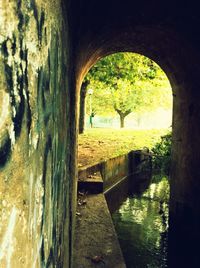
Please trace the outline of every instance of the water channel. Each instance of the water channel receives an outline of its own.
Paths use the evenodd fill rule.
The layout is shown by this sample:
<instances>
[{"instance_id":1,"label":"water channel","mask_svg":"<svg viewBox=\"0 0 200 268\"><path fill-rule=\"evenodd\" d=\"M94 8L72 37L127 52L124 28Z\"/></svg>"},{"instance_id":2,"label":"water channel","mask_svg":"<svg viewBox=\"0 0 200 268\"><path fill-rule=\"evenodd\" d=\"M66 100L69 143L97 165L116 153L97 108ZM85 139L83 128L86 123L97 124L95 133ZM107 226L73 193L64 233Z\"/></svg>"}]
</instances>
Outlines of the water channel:
<instances>
[{"instance_id":1,"label":"water channel","mask_svg":"<svg viewBox=\"0 0 200 268\"><path fill-rule=\"evenodd\" d=\"M106 195L107 202L110 209L117 234L127 267L128 268L150 268L167 267L168 223L168 213L169 187L168 178L157 176L153 176L150 182L147 180L140 180L140 183L130 184L130 180L122 182L122 184L111 192Z\"/></svg>"}]
</instances>

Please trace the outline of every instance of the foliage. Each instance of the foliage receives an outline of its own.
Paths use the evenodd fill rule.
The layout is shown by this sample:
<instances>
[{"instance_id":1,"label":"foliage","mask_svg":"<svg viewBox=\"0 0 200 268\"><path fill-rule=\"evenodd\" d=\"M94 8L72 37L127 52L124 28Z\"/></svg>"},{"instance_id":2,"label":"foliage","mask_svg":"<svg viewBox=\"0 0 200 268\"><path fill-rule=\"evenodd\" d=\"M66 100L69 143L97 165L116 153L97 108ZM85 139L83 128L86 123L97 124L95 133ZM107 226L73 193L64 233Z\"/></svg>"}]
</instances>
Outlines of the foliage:
<instances>
[{"instance_id":1,"label":"foliage","mask_svg":"<svg viewBox=\"0 0 200 268\"><path fill-rule=\"evenodd\" d=\"M141 113L144 111L152 110L158 107L171 108L171 88L167 77L157 64L147 57L133 53L117 53L106 57L98 61L91 69L85 78L85 81L89 81L89 87L93 89L92 102L93 112L100 115L112 115L117 111L118 114L123 113L126 117L130 112ZM87 98L87 107L89 107L89 98Z\"/></svg>"},{"instance_id":2,"label":"foliage","mask_svg":"<svg viewBox=\"0 0 200 268\"><path fill-rule=\"evenodd\" d=\"M167 135L161 136L161 140L155 144L155 145L151 150L153 154L153 158L152 165L153 163L153 168L156 172L158 169L162 176L162 174L169 175L170 170L171 154L172 133L172 132L171 131L166 134Z\"/></svg>"}]
</instances>

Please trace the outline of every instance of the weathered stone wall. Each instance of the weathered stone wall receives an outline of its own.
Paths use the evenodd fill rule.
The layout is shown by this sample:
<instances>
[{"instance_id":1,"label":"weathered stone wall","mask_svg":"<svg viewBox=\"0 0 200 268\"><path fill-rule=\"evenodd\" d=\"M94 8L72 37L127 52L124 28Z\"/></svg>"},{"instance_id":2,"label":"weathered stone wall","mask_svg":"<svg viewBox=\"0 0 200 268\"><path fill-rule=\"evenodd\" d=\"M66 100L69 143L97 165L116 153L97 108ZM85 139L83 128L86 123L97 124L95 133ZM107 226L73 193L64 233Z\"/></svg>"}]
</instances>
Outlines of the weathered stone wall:
<instances>
[{"instance_id":1,"label":"weathered stone wall","mask_svg":"<svg viewBox=\"0 0 200 268\"><path fill-rule=\"evenodd\" d=\"M130 177L133 185L137 183L139 179L139 181L148 180L151 175L152 168L151 161L151 156L146 153L145 151L139 150L137 151L131 151L127 154L123 155L113 158L107 160L107 161L100 163L100 171L103 179L104 185L104 191L106 191L112 188L125 178Z\"/></svg>"},{"instance_id":2,"label":"weathered stone wall","mask_svg":"<svg viewBox=\"0 0 200 268\"><path fill-rule=\"evenodd\" d=\"M68 92L67 70L68 66L68 45L67 26L64 21L60 1L46 0L12 0L8 1L0 0L0 267L27 267L68 267L70 237L69 232L69 179L70 155L67 149L67 145L69 138L66 130L69 128L68 108L67 104Z\"/></svg>"}]
</instances>

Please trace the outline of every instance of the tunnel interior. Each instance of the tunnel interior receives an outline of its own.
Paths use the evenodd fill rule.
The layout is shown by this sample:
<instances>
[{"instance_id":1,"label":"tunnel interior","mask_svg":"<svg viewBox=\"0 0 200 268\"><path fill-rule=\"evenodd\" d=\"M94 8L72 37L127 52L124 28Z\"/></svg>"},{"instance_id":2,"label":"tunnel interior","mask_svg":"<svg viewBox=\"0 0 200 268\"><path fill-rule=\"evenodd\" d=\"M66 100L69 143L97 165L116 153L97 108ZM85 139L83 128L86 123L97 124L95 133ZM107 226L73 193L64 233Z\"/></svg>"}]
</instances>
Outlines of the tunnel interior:
<instances>
[{"instance_id":1,"label":"tunnel interior","mask_svg":"<svg viewBox=\"0 0 200 268\"><path fill-rule=\"evenodd\" d=\"M130 5L123 6L118 3L115 6L115 12L111 12L113 4L99 8L88 6L83 8L80 19L88 17L83 23L83 29L80 27L81 36L77 45L77 62L76 66L77 88L77 92L79 92L81 83L86 73L96 61L112 53L123 52L137 52L150 58L160 65L165 72L170 81L173 93L173 119L172 158L170 187L171 191L170 200L170 242L174 251L177 255L177 264L181 262L182 258L182 265L195 265L197 257L195 245L194 241L198 241L199 233L198 229L199 223L198 217L200 210L198 196L199 186L198 152L194 153L199 144L199 137L198 139L199 128L198 124L199 118L198 113L200 107L198 103L195 99L199 97L199 83L198 78L199 68L198 66L199 52L197 48L198 39L190 33L195 31L197 18L194 12L191 20L190 14L191 9L184 6L180 7L179 16L176 16L176 7L166 3L161 5L155 0L154 5L147 6L142 3L135 6L134 13ZM188 253L184 256L194 256L192 257L180 258L183 252ZM195 153L195 157L191 156Z\"/></svg>"},{"instance_id":2,"label":"tunnel interior","mask_svg":"<svg viewBox=\"0 0 200 268\"><path fill-rule=\"evenodd\" d=\"M101 58L114 52L133 52L145 55L155 61L164 71L170 81L173 92L173 143L171 176L170 217L171 238L173 242L172 251L177 252L177 263L184 257L187 265L191 267L198 263L197 248L194 243L200 239L200 180L200 141L199 137L200 129L200 82L199 78L200 68L200 47L199 11L196 1L163 1L155 0L151 1L111 0L94 1L72 0L45 1L37 0L12 0L8 3L0 0L0 67L1 73L0 110L0 160L1 222L3 226L0 230L0 267L29 267L73 267L72 259L77 185L77 158L78 108L81 83L88 70ZM193 254L193 264L187 254L180 254L184 252ZM177 238L174 243L173 239L175 233Z\"/></svg>"}]
</instances>

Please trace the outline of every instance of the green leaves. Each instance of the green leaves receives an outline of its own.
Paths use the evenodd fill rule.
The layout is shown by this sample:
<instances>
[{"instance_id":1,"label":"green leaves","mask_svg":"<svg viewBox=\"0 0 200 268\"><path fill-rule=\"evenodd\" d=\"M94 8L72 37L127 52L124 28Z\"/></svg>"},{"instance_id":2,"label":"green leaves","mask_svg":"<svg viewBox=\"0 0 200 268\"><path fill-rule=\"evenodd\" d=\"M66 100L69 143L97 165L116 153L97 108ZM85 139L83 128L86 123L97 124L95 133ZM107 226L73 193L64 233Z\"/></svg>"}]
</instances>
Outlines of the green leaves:
<instances>
[{"instance_id":1,"label":"green leaves","mask_svg":"<svg viewBox=\"0 0 200 268\"><path fill-rule=\"evenodd\" d=\"M171 131L165 135L161 137L161 141L156 143L154 147L151 150L153 154L153 162L152 160L153 168L154 170L158 170L160 171L162 175L169 175L170 170L171 154L172 135L172 133Z\"/></svg>"},{"instance_id":2,"label":"green leaves","mask_svg":"<svg viewBox=\"0 0 200 268\"><path fill-rule=\"evenodd\" d=\"M144 56L133 53L116 53L118 54L113 54L102 59L93 66L87 75L85 79L86 80L90 81L90 86L94 92L92 97L93 107L99 115L104 114L108 114L110 115L115 112L127 113L128 110L136 113L140 113L144 111L153 110L158 107L171 108L172 104L172 94L169 82L165 74L155 62Z\"/></svg>"}]
</instances>

